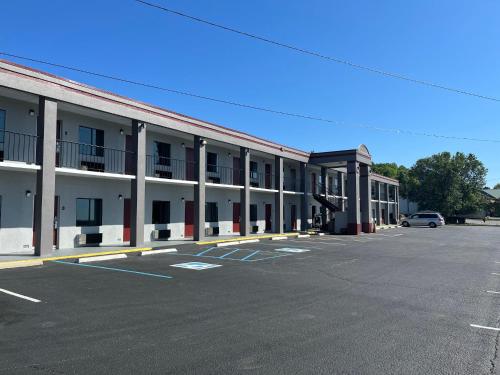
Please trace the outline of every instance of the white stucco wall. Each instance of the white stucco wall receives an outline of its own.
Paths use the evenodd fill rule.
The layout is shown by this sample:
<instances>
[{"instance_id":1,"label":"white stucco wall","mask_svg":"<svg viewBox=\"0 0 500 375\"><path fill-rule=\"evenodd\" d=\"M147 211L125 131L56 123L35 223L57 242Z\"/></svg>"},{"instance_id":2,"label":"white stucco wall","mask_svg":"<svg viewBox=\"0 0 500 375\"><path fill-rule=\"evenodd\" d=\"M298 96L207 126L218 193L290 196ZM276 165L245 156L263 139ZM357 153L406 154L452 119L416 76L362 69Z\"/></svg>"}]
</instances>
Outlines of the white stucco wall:
<instances>
[{"instance_id":1,"label":"white stucco wall","mask_svg":"<svg viewBox=\"0 0 500 375\"><path fill-rule=\"evenodd\" d=\"M1 201L0 234L0 253L14 253L28 250L32 248L33 230L33 213L36 178L35 173L31 172L14 172L0 171L0 191ZM26 197L26 191L31 191L31 197Z\"/></svg>"},{"instance_id":2,"label":"white stucco wall","mask_svg":"<svg viewBox=\"0 0 500 375\"><path fill-rule=\"evenodd\" d=\"M6 112L6 123L5 130L25 134L36 135L36 116L29 116L29 110L32 109L38 114L38 105L11 99L0 96L0 109L5 110Z\"/></svg>"},{"instance_id":3,"label":"white stucco wall","mask_svg":"<svg viewBox=\"0 0 500 375\"><path fill-rule=\"evenodd\" d=\"M154 230L171 229L171 235L170 239L184 239L185 202L193 200L194 191L192 186L174 185L158 183L146 183L145 218L144 241L153 241L152 233ZM156 225L152 224L152 205L154 200L165 201L170 201L170 224Z\"/></svg>"},{"instance_id":4,"label":"white stucco wall","mask_svg":"<svg viewBox=\"0 0 500 375\"><path fill-rule=\"evenodd\" d=\"M77 235L84 233L103 233L103 239L102 245L120 244L123 240L123 213L124 203L119 198L120 193L124 199L130 197L130 183L125 181L108 180L95 178L83 177L56 176L56 195L60 196L59 237L59 248L71 248L77 246ZM76 202L77 198L97 198L102 199L102 226L96 227L76 227Z\"/></svg>"}]
</instances>

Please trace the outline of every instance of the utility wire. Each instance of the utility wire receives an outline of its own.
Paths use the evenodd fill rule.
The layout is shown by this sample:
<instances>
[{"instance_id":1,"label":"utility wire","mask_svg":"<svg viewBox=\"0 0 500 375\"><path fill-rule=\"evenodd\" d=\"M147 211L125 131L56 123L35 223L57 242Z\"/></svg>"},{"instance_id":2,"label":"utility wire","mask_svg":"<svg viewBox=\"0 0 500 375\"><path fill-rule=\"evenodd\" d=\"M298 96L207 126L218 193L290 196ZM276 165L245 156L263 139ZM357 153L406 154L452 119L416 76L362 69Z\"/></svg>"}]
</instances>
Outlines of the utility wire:
<instances>
[{"instance_id":1,"label":"utility wire","mask_svg":"<svg viewBox=\"0 0 500 375\"><path fill-rule=\"evenodd\" d=\"M277 41L219 24L194 16L171 9L157 4L142 0L133 0L139 3L172 14L230 32L277 46L305 54L309 55L340 64L346 65L352 68L366 71L380 75L430 87L470 96L491 101L500 102L499 98L480 94L427 81L413 78L399 74L363 65L335 57L330 56L317 52Z\"/></svg>"},{"instance_id":2,"label":"utility wire","mask_svg":"<svg viewBox=\"0 0 500 375\"><path fill-rule=\"evenodd\" d=\"M387 128L361 124L346 124L343 122L315 116L311 115L282 111L267 107L263 107L241 103L229 100L215 98L184 91L169 88L153 84L136 81L116 76L94 72L84 69L61 64L9 53L0 51L1 55L64 69L129 84L181 95L243 108L285 116L333 124L339 126L367 129L375 131L409 135L414 136L421 136L445 139L454 140L500 143L500 140L452 136L420 132L397 128Z\"/></svg>"}]
</instances>

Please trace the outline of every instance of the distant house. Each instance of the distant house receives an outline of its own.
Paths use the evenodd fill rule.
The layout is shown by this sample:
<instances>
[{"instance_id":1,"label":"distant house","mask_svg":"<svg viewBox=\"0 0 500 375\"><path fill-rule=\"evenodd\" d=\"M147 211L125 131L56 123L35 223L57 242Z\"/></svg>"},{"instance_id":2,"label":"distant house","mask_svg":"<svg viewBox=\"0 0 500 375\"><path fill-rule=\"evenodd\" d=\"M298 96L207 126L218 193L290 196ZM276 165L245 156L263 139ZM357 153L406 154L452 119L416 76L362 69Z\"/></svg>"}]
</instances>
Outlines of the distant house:
<instances>
[{"instance_id":1,"label":"distant house","mask_svg":"<svg viewBox=\"0 0 500 375\"><path fill-rule=\"evenodd\" d=\"M485 214L488 216L500 216L500 189L483 189L482 192L488 204L487 207Z\"/></svg>"},{"instance_id":2,"label":"distant house","mask_svg":"<svg viewBox=\"0 0 500 375\"><path fill-rule=\"evenodd\" d=\"M483 189L482 192L491 203L500 202L500 189Z\"/></svg>"}]
</instances>

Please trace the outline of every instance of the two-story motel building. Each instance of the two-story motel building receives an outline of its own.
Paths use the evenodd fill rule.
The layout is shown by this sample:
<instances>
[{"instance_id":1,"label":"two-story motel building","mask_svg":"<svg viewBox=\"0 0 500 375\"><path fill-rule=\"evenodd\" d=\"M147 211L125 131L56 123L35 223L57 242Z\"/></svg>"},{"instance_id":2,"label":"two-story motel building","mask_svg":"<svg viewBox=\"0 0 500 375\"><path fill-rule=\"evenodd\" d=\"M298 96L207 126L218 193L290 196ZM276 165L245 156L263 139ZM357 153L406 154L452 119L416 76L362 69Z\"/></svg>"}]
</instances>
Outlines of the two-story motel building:
<instances>
[{"instance_id":1,"label":"two-story motel building","mask_svg":"<svg viewBox=\"0 0 500 375\"><path fill-rule=\"evenodd\" d=\"M92 245L128 245L136 247L156 241L201 239L207 236L242 235L257 233L308 230L319 215L323 226L337 233L355 234L372 231L372 224L397 223L399 216L398 182L370 172L371 156L365 145L351 150L310 153L140 102L0 59L0 254L34 251L36 255L46 255L56 250Z\"/></svg>"}]
</instances>

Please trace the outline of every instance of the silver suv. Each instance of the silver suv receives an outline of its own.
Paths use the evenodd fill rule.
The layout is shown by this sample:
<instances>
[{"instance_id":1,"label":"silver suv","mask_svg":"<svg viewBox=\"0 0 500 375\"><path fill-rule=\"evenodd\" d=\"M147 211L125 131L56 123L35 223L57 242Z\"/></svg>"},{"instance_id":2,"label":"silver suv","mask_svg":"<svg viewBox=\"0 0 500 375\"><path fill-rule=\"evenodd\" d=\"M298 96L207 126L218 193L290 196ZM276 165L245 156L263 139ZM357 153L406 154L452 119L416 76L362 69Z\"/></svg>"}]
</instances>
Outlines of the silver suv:
<instances>
[{"instance_id":1,"label":"silver suv","mask_svg":"<svg viewBox=\"0 0 500 375\"><path fill-rule=\"evenodd\" d=\"M424 213L417 213L407 218L402 221L402 226L406 227L413 226L427 226L432 228L436 228L437 226L441 226L445 225L445 221L443 217L440 213L434 212L426 212Z\"/></svg>"}]
</instances>

